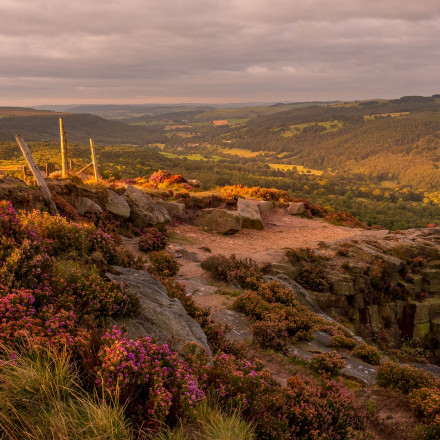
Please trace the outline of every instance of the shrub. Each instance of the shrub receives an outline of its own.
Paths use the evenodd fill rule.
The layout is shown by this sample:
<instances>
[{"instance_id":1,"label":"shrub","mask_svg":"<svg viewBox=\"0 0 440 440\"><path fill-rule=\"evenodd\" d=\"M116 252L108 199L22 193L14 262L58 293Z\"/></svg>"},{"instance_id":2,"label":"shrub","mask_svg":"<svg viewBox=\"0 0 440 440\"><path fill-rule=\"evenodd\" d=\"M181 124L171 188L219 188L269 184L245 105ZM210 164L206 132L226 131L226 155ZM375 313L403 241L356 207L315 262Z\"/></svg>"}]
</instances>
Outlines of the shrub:
<instances>
[{"instance_id":1,"label":"shrub","mask_svg":"<svg viewBox=\"0 0 440 440\"><path fill-rule=\"evenodd\" d=\"M356 340L352 337L348 337L342 334L337 334L333 336L332 336L330 340L330 342L331 346L339 348L343 348L352 349L354 348L356 344Z\"/></svg>"},{"instance_id":2,"label":"shrub","mask_svg":"<svg viewBox=\"0 0 440 440\"><path fill-rule=\"evenodd\" d=\"M381 356L380 352L376 347L366 344L358 344L353 350L353 355L373 365L379 365L381 361Z\"/></svg>"},{"instance_id":3,"label":"shrub","mask_svg":"<svg viewBox=\"0 0 440 440\"><path fill-rule=\"evenodd\" d=\"M328 353L323 353L317 354L313 356L310 362L310 367L315 371L320 374L324 376L330 377L334 377L340 374L341 370L345 367L345 362L343 358L336 353L330 352Z\"/></svg>"},{"instance_id":4,"label":"shrub","mask_svg":"<svg viewBox=\"0 0 440 440\"><path fill-rule=\"evenodd\" d=\"M388 361L378 367L377 372L376 381L380 386L394 388L407 394L417 389L424 388L439 388L439 381L432 374L410 366L396 364L396 363Z\"/></svg>"},{"instance_id":5,"label":"shrub","mask_svg":"<svg viewBox=\"0 0 440 440\"><path fill-rule=\"evenodd\" d=\"M291 342L299 340L309 340L313 338L312 331L314 328L314 323L313 314L305 307L299 304L292 290L288 289L282 288L278 282L262 283L256 292L248 291L237 298L234 303L234 308L246 315L254 321L253 327L257 331L254 335L259 342L266 346L282 351L285 351L287 341L285 339L287 336Z\"/></svg>"},{"instance_id":6,"label":"shrub","mask_svg":"<svg viewBox=\"0 0 440 440\"><path fill-rule=\"evenodd\" d=\"M167 237L165 232L160 232L157 228L153 227L147 229L144 234L140 237L138 246L141 251L145 252L160 251L166 248L167 242Z\"/></svg>"},{"instance_id":7,"label":"shrub","mask_svg":"<svg viewBox=\"0 0 440 440\"><path fill-rule=\"evenodd\" d=\"M217 280L235 284L243 288L257 289L263 278L262 272L257 263L251 259L240 260L235 255L231 255L229 258L221 255L216 255L209 257L201 263L201 267L208 272Z\"/></svg>"},{"instance_id":8,"label":"shrub","mask_svg":"<svg viewBox=\"0 0 440 440\"><path fill-rule=\"evenodd\" d=\"M253 335L256 341L264 348L271 348L275 350L283 353L287 353L287 345L289 336L286 327L286 323L282 322L274 321L267 321L265 320L256 322L252 325L252 329Z\"/></svg>"},{"instance_id":9,"label":"shrub","mask_svg":"<svg viewBox=\"0 0 440 440\"><path fill-rule=\"evenodd\" d=\"M149 270L152 273L161 277L174 277L177 273L179 269L179 266L175 258L171 255L167 253L158 251L150 254L150 261L152 265Z\"/></svg>"},{"instance_id":10,"label":"shrub","mask_svg":"<svg viewBox=\"0 0 440 440\"><path fill-rule=\"evenodd\" d=\"M285 191L272 188L250 187L245 186L241 185L233 185L231 186L225 186L221 188L221 193L222 197L229 198L233 198L238 199L239 197L244 198L255 198L264 200L269 201L279 201L285 203L293 200Z\"/></svg>"},{"instance_id":11,"label":"shrub","mask_svg":"<svg viewBox=\"0 0 440 440\"><path fill-rule=\"evenodd\" d=\"M167 345L161 345L155 344L150 337L142 337L135 340L127 340L116 326L101 339L103 343L98 355L100 361L97 372L99 378L98 383L112 398L118 397L120 401L126 404L129 411L135 417L150 425L155 426L159 423L173 420L191 412L200 400L204 398L204 394L199 385L197 378L190 370L186 362L180 359L177 354L170 351Z\"/></svg>"},{"instance_id":12,"label":"shrub","mask_svg":"<svg viewBox=\"0 0 440 440\"><path fill-rule=\"evenodd\" d=\"M302 268L300 273L296 279L299 284L308 289L318 292L324 292L328 290L329 286L329 282L320 264L314 263L306 263Z\"/></svg>"},{"instance_id":13,"label":"shrub","mask_svg":"<svg viewBox=\"0 0 440 440\"><path fill-rule=\"evenodd\" d=\"M297 249L290 249L286 251L286 256L291 264L295 265L296 264L305 262L308 263L322 263L323 258L315 253L312 249L308 248L301 248Z\"/></svg>"}]
</instances>

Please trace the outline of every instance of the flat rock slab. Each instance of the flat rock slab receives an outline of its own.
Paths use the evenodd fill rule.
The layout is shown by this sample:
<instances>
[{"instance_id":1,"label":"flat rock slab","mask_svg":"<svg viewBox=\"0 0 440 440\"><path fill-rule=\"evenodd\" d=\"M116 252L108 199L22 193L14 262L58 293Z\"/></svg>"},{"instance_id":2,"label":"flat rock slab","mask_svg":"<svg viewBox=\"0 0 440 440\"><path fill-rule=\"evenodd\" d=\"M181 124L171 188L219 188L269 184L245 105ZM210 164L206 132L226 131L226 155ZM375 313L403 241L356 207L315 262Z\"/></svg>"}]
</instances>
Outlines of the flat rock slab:
<instances>
[{"instance_id":1,"label":"flat rock slab","mask_svg":"<svg viewBox=\"0 0 440 440\"><path fill-rule=\"evenodd\" d=\"M115 323L119 325L125 324L127 331L127 336L132 339L142 336L149 336L155 338L162 344L168 343L181 354L184 343L193 341L205 348L211 356L211 352L205 334L197 322L192 319L186 312L178 299L172 299L168 297L165 287L145 271L138 271L131 269L116 267L117 274L106 273L108 279L127 285L129 292L139 295L141 307L138 315L132 318L114 319Z\"/></svg>"},{"instance_id":2,"label":"flat rock slab","mask_svg":"<svg viewBox=\"0 0 440 440\"><path fill-rule=\"evenodd\" d=\"M304 213L305 211L305 206L303 202L290 202L289 205L288 209L287 207L287 212L292 215L299 215Z\"/></svg>"},{"instance_id":3,"label":"flat rock slab","mask_svg":"<svg viewBox=\"0 0 440 440\"><path fill-rule=\"evenodd\" d=\"M242 219L238 212L214 208L202 209L195 219L194 224L205 230L217 232L225 234L233 234L239 232L241 228Z\"/></svg>"}]
</instances>

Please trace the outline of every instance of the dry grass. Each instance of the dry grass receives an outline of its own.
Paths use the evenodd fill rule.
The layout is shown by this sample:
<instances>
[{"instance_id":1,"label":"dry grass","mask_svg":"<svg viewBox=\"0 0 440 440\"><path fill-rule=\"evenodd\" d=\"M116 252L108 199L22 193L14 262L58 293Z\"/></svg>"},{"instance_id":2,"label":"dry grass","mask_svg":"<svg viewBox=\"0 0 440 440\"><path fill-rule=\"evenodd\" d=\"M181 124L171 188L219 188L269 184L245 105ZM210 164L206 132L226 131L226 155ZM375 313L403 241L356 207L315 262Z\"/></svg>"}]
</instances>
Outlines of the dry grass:
<instances>
[{"instance_id":1,"label":"dry grass","mask_svg":"<svg viewBox=\"0 0 440 440\"><path fill-rule=\"evenodd\" d=\"M14 356L11 350L5 349L0 364L0 376L2 380L0 384L0 439L7 440L130 440L133 434L124 417L122 408L116 404L109 404L87 394L81 389L76 371L72 367L66 352L60 353L50 349L32 348L12 360Z\"/></svg>"}]
</instances>

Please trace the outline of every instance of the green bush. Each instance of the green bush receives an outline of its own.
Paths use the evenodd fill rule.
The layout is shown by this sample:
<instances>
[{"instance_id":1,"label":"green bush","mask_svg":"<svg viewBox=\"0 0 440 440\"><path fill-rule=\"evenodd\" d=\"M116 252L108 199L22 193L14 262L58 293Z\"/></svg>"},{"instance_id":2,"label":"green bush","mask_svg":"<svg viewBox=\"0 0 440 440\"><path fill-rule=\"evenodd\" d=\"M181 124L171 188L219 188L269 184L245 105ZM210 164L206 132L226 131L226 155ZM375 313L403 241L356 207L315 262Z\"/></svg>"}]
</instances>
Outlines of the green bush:
<instances>
[{"instance_id":1,"label":"green bush","mask_svg":"<svg viewBox=\"0 0 440 440\"><path fill-rule=\"evenodd\" d=\"M179 266L175 258L171 255L165 252L158 251L151 253L150 257L150 261L152 265L149 270L152 273L161 277L173 277L178 274Z\"/></svg>"},{"instance_id":2,"label":"green bush","mask_svg":"<svg viewBox=\"0 0 440 440\"><path fill-rule=\"evenodd\" d=\"M333 352L323 353L317 354L313 356L310 362L310 367L316 372L324 376L330 377L334 377L339 375L341 371L345 366L345 362L343 358L338 354Z\"/></svg>"},{"instance_id":3,"label":"green bush","mask_svg":"<svg viewBox=\"0 0 440 440\"><path fill-rule=\"evenodd\" d=\"M439 388L439 382L437 378L431 374L420 369L405 365L400 365L390 361L388 361L379 366L377 370L376 382L381 386L396 389L407 394L417 389L424 388Z\"/></svg>"},{"instance_id":4,"label":"green bush","mask_svg":"<svg viewBox=\"0 0 440 440\"><path fill-rule=\"evenodd\" d=\"M379 365L381 361L381 356L380 352L376 347L366 344L358 344L353 350L353 355L373 365Z\"/></svg>"}]
</instances>

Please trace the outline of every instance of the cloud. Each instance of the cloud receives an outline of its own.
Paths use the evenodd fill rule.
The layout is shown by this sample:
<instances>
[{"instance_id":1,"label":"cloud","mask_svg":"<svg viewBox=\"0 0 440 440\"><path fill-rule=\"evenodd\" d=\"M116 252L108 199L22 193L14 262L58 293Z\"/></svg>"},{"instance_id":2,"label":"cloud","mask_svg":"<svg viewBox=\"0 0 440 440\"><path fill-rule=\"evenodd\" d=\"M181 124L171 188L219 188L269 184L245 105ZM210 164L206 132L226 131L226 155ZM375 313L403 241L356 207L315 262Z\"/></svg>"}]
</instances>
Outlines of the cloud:
<instances>
[{"instance_id":1,"label":"cloud","mask_svg":"<svg viewBox=\"0 0 440 440\"><path fill-rule=\"evenodd\" d=\"M440 31L440 11L437 0L421 0L417 2L403 2L399 0L251 0L105 0L67 2L56 0L3 0L0 5L0 93L5 105L15 102L34 104L48 102L92 102L96 100L112 102L140 102L147 97L152 100L194 97L194 101L224 99L243 101L269 100L342 99L436 93L440 68L438 36Z\"/></svg>"}]
</instances>

